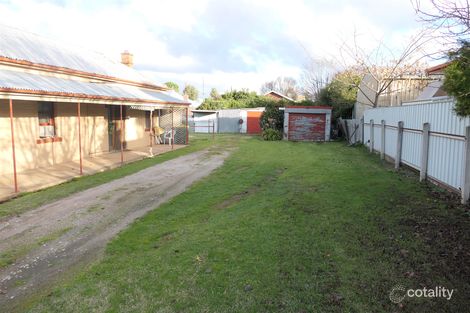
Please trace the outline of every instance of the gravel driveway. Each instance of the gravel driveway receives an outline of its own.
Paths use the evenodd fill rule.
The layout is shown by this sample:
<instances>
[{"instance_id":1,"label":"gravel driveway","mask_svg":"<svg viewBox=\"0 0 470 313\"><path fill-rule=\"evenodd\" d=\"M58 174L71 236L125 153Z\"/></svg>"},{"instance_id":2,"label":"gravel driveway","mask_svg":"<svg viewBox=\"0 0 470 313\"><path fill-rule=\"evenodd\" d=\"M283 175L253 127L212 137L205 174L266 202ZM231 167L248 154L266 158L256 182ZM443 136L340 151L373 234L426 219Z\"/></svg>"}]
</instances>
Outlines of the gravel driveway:
<instances>
[{"instance_id":1,"label":"gravel driveway","mask_svg":"<svg viewBox=\"0 0 470 313\"><path fill-rule=\"evenodd\" d=\"M80 268L84 265L97 259L102 253L107 242L121 230L125 228L134 220L187 189L194 182L208 175L215 169L222 165L229 152L214 153L207 151L200 151L159 164L136 173L78 193L27 212L17 217L0 220L0 253L7 253L13 249L25 251L24 255L13 264L0 270L0 311L8 312L32 295L49 290L59 278L74 268Z\"/></svg>"}]
</instances>

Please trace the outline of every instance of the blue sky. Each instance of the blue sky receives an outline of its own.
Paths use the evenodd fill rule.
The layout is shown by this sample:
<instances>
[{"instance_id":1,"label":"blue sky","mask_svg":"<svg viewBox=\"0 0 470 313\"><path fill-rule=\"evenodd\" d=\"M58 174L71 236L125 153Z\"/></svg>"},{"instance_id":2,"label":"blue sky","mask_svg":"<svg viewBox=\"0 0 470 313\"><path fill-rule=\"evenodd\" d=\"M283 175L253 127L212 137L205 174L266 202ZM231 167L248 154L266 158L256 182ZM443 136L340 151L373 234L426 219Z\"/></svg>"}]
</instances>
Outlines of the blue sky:
<instances>
[{"instance_id":1,"label":"blue sky","mask_svg":"<svg viewBox=\"0 0 470 313\"><path fill-rule=\"evenodd\" d=\"M299 79L303 67L311 57L322 59L333 59L338 56L338 48L342 40L350 40L353 30L360 35L366 46L374 40L386 40L390 46L399 48L409 35L419 28L410 0L358 0L354 1L340 0L233 0L175 0L169 1L121 0L88 1L68 0L35 1L31 0L13 1L0 0L0 23L34 32L47 37L76 44L105 54L110 58L118 60L121 51L128 50L135 55L135 67L160 82L171 80L180 84L182 88L185 83L193 84L202 92L203 81L206 96L213 86L222 92L231 88L247 88L258 91L263 82L274 79L278 76L290 76Z\"/></svg>"}]
</instances>

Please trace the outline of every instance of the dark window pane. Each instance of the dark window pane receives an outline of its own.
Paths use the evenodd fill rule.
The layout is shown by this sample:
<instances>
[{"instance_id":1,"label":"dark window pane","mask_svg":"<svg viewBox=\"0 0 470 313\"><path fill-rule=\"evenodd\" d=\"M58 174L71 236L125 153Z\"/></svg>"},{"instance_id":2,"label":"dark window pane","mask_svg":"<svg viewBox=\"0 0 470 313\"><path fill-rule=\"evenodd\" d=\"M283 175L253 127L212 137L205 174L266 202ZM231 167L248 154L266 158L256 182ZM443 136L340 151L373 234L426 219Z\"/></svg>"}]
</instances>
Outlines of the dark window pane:
<instances>
[{"instance_id":1,"label":"dark window pane","mask_svg":"<svg viewBox=\"0 0 470 313\"><path fill-rule=\"evenodd\" d=\"M53 103L47 102L40 102L38 108L38 112L39 124L42 125L52 125L53 123Z\"/></svg>"},{"instance_id":2,"label":"dark window pane","mask_svg":"<svg viewBox=\"0 0 470 313\"><path fill-rule=\"evenodd\" d=\"M54 108L53 103L49 102L39 102L38 107L39 130L39 136L42 138L53 137L55 136L54 117Z\"/></svg>"}]
</instances>

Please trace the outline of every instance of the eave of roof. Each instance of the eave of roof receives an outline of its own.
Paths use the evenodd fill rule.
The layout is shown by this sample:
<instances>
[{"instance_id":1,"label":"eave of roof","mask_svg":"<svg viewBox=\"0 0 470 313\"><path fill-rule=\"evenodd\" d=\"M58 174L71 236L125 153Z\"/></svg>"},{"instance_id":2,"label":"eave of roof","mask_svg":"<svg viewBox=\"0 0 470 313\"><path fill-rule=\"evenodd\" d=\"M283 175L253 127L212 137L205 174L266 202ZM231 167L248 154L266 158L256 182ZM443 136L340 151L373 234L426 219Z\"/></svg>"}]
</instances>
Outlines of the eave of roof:
<instances>
[{"instance_id":1,"label":"eave of roof","mask_svg":"<svg viewBox=\"0 0 470 313\"><path fill-rule=\"evenodd\" d=\"M106 96L94 95L90 95L78 93L57 92L49 91L40 91L23 89L5 88L0 88L0 93L22 95L29 95L48 96L70 98L88 100L107 100L115 102L123 102L149 104L165 104L170 105L189 106L190 103L179 102L165 101L146 99L131 98L119 97Z\"/></svg>"},{"instance_id":2,"label":"eave of roof","mask_svg":"<svg viewBox=\"0 0 470 313\"><path fill-rule=\"evenodd\" d=\"M428 75L434 72L440 71L440 70L444 69L452 63L453 62L449 61L444 63L443 63L426 69L425 71Z\"/></svg>"},{"instance_id":3,"label":"eave of roof","mask_svg":"<svg viewBox=\"0 0 470 313\"><path fill-rule=\"evenodd\" d=\"M263 95L266 96L269 94L273 93L285 99L290 101L294 101L293 99L285 95L284 95L281 93L274 90L272 90L268 92Z\"/></svg>"},{"instance_id":4,"label":"eave of roof","mask_svg":"<svg viewBox=\"0 0 470 313\"><path fill-rule=\"evenodd\" d=\"M192 110L192 112L197 113L215 113L219 111L215 110L199 110L195 109L197 110Z\"/></svg>"},{"instance_id":5,"label":"eave of roof","mask_svg":"<svg viewBox=\"0 0 470 313\"><path fill-rule=\"evenodd\" d=\"M286 106L286 108L291 109L321 109L332 110L332 107L328 106L302 106L296 105L298 106Z\"/></svg>"}]
</instances>

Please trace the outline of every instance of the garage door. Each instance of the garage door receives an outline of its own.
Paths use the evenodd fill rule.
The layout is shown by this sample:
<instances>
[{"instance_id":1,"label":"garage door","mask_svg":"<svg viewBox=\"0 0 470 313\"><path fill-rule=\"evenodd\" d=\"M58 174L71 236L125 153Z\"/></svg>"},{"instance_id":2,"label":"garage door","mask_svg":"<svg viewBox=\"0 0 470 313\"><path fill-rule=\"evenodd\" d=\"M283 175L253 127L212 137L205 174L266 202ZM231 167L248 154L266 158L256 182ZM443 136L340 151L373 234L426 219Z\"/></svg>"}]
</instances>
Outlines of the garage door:
<instances>
[{"instance_id":1,"label":"garage door","mask_svg":"<svg viewBox=\"0 0 470 313\"><path fill-rule=\"evenodd\" d=\"M325 141L325 122L326 114L316 114L294 113L289 113L288 136L288 140L299 141Z\"/></svg>"},{"instance_id":2,"label":"garage door","mask_svg":"<svg viewBox=\"0 0 470 313\"><path fill-rule=\"evenodd\" d=\"M263 112L261 111L248 111L247 114L247 133L250 134L257 134L261 133L260 120L261 116Z\"/></svg>"}]
</instances>

